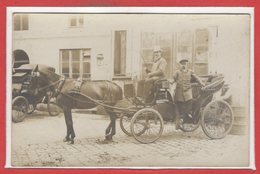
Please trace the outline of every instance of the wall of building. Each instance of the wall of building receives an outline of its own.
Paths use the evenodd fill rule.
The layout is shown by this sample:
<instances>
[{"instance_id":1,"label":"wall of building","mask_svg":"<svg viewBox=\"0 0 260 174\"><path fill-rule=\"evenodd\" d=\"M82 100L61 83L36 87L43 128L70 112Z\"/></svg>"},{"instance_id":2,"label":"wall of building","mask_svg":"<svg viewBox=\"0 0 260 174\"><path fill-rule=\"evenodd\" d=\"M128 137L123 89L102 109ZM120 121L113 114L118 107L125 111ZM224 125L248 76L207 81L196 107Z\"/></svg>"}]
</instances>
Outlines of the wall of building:
<instances>
[{"instance_id":1,"label":"wall of building","mask_svg":"<svg viewBox=\"0 0 260 174\"><path fill-rule=\"evenodd\" d=\"M59 49L68 49L91 48L91 69L92 79L98 80L103 79L111 80L113 78L114 56L114 30L127 30L126 76L131 78L136 79L141 77L142 58L140 49L141 37L140 39L141 32L153 31L154 32L169 32L176 33L182 31L194 31L201 28L208 28L211 34L210 39L210 44L211 53L209 57L209 72L214 73L216 72L224 74L226 80L231 86L233 93L234 105L241 106L247 105L248 101L244 96L248 96L249 74L249 16L243 16L239 15L233 16L205 15L194 15L190 16L184 15L149 15L119 15L113 14L107 15L98 15L90 14L84 15L84 25L81 27L69 27L69 20L71 15L66 14L54 15L48 15L34 14L29 17L29 31L14 31L13 38L13 50L20 49L24 50L29 56L31 63L47 64L56 68L56 72L60 74L60 62ZM104 59L103 65L98 66L96 56L103 53Z\"/></svg>"}]
</instances>

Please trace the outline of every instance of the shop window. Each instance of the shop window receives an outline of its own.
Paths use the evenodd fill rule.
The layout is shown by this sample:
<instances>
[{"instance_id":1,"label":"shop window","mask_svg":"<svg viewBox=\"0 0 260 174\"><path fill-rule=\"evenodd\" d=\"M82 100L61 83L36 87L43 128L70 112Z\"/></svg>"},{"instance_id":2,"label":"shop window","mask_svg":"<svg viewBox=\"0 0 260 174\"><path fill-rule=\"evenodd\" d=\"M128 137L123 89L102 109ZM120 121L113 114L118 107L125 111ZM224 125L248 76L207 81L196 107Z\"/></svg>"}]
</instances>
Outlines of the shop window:
<instances>
[{"instance_id":1,"label":"shop window","mask_svg":"<svg viewBox=\"0 0 260 174\"><path fill-rule=\"evenodd\" d=\"M91 58L90 49L62 49L64 50L60 50L60 58L61 70L61 74L69 78L77 78L90 79L91 77L91 61L90 63Z\"/></svg>"}]
</instances>

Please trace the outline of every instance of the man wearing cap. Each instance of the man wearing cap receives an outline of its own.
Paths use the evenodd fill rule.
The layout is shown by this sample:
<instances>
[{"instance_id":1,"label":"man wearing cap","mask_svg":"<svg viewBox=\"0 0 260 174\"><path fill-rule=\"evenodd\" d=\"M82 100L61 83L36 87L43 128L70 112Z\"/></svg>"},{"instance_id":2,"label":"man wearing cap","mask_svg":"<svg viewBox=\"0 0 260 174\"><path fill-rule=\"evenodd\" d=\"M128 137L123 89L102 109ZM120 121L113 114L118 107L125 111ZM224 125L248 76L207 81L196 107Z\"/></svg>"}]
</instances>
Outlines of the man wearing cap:
<instances>
[{"instance_id":1,"label":"man wearing cap","mask_svg":"<svg viewBox=\"0 0 260 174\"><path fill-rule=\"evenodd\" d=\"M183 59L179 61L180 65L180 69L176 71L174 75L173 76L174 81L177 83L176 88L174 99L177 105L179 113L177 114L176 123L176 129L179 129L179 127L181 123L187 116L191 116L192 104L192 92L191 79L193 79L201 85L204 86L203 82L200 79L192 70L188 69L188 63L189 63L188 59Z\"/></svg>"}]
</instances>

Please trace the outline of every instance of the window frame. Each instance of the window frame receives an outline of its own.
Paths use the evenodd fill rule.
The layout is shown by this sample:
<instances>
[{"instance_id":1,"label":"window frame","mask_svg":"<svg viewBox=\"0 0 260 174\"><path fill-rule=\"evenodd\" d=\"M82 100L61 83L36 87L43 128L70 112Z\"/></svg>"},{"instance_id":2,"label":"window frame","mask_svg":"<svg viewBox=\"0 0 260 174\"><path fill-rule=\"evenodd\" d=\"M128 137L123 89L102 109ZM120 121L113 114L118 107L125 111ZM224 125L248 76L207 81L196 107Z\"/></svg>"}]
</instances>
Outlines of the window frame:
<instances>
[{"instance_id":1,"label":"window frame","mask_svg":"<svg viewBox=\"0 0 260 174\"><path fill-rule=\"evenodd\" d=\"M127 73L126 71L127 65L126 66L127 56L127 30L114 30L114 38L113 36L114 41L114 45L113 49L114 53L113 72L114 77L125 77ZM117 31L120 34L122 31L124 34L124 54L124 58L123 62L121 59L122 57L121 53L122 54L121 50L122 48L122 38L120 35L120 51L119 53L121 58L119 58L119 61L117 60L118 52L117 53L118 45L119 45L116 37L117 37ZM120 72L118 73L116 73L116 68L119 68L116 66L116 62L119 62L120 66Z\"/></svg>"},{"instance_id":2,"label":"window frame","mask_svg":"<svg viewBox=\"0 0 260 174\"><path fill-rule=\"evenodd\" d=\"M69 73L65 73L68 74L67 78L74 79L80 78L88 80L91 80L91 56L92 58L91 52L91 48L76 48L74 49L61 49L59 50L60 60L60 74L64 74L63 71L63 59L62 55L63 51L69 51L69 62L68 60L69 66ZM83 68L83 63L85 62L89 62L90 66L89 73L89 77L85 78L84 75L85 74ZM79 64L79 75L78 77L74 77L72 76L76 73L74 72L73 71L73 62L78 62ZM79 60L77 61L73 61L72 52L76 50L78 50L80 51L79 56ZM83 56L84 51L89 51L89 61L84 61L84 54Z\"/></svg>"}]
</instances>

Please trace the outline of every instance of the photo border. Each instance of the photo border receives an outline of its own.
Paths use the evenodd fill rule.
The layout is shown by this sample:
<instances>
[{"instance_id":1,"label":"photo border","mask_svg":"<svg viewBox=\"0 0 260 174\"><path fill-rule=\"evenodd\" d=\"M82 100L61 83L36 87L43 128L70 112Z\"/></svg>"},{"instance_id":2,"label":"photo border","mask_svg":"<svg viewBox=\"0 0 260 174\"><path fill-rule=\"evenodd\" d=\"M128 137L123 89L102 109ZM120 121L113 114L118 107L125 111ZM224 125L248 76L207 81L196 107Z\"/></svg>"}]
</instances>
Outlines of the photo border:
<instances>
[{"instance_id":1,"label":"photo border","mask_svg":"<svg viewBox=\"0 0 260 174\"><path fill-rule=\"evenodd\" d=\"M251 94L250 101L250 106L253 106L254 102L254 85L258 86L257 85L257 84L258 83L254 84L254 73L255 75L256 71L254 71L255 64L254 63L254 58L252 58L254 54L254 46L252 43L250 46L251 50L250 51L250 74L251 78L250 83L250 96ZM255 124L254 123L254 108L250 107L250 115L252 114L253 116L250 116L250 136L253 137L254 137L254 126L251 126ZM10 87L10 83L8 86L8 79L6 85L7 88L5 89L1 88L3 92L3 90L7 90L6 97L6 103L4 100L4 102L6 105L6 113L10 115L10 113L8 113L8 109L11 109L9 104L9 108L7 107L9 101L10 103L10 97L8 94L8 93L11 88ZM10 127L6 126L6 132L7 144L6 149L8 152L9 154L8 148L8 144L10 148L10 144L11 145L7 135L10 130L11 130ZM7 49L6 56L10 58L10 44L7 38L6 48ZM7 76L4 76L4 78L8 76L9 71L7 71L12 69L8 69L11 67L10 61L9 63L6 59L6 66L6 67L2 69L6 69ZM254 149L255 141L251 137L250 141L250 149ZM253 19L251 19L251 24L251 29L255 27L253 27L254 22L253 23L254 19L254 13L251 13ZM254 43L254 32L250 32L250 37ZM10 22L7 21L6 26L9 27L11 26L12 27ZM9 121L9 126L10 124L10 117L6 119L6 125ZM7 37L8 39L10 37L8 31L7 29ZM250 155L251 157L253 156L254 158L254 152L252 155L250 151ZM99 9L103 9L105 7L98 7ZM209 7L209 8L213 9L217 9L214 7ZM236 9L240 9L242 7L235 7ZM254 167L253 165L251 169L255 169L255 165ZM77 7L79 9L83 9L85 8ZM123 7L124 8L127 10L130 8ZM15 9L17 7L12 7L12 9ZM94 9L94 7L89 7L92 9ZM202 11L204 11L200 9L200 13ZM229 10L230 13L233 10ZM2 169L0 169L0 173L2 171ZM3 50L4 50L2 47L0 48ZM10 67L8 67L8 63L10 66ZM4 59L5 59L5 57L1 58ZM2 145L0 147L5 145L0 144ZM7 161L9 160L11 159L7 159ZM209 168L207 167L207 169L211 169ZM204 168L200 168L198 169L202 169ZM34 8L37 9L38 7ZM151 9L151 7L148 8ZM1 104L5 105L3 103ZM1 139L4 140L4 139L5 138ZM62 169L64 169L63 166ZM7 171L5 170L3 170L3 171ZM144 7L139 7L142 8ZM9 10L8 8L7 11ZM5 62L5 61L1 61L4 62ZM166 170L161 170L164 171ZM200 170L195 170L198 171ZM138 6L137 8L139 8ZM225 6L224 8L226 8ZM131 12L131 10L129 11ZM92 13L91 11L90 13ZM208 11L207 13L209 13ZM8 51L9 49L9 53ZM5 152L4 150L3 152ZM7 165L6 167L8 167ZM51 167L50 169L52 169ZM78 167L77 169L79 169ZM101 169L103 169L102 167ZM175 167L174 169L176 169ZM214 169L216 169L215 167ZM222 167L221 169L223 169ZM59 171L61 171L60 169ZM73 171L75 171L74 169ZM8 13L7 14L8 16ZM256 58L255 59L256 61ZM257 110L257 107L256 108ZM1 122L2 124L2 121ZM257 141L256 142L257 144ZM2 162L2 159L1 160ZM70 168L71 170L71 167ZM212 173L212 170L211 171Z\"/></svg>"}]
</instances>

